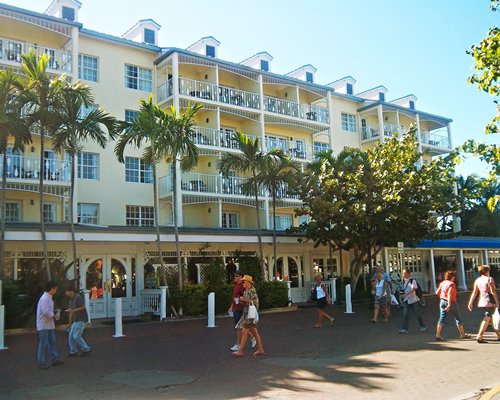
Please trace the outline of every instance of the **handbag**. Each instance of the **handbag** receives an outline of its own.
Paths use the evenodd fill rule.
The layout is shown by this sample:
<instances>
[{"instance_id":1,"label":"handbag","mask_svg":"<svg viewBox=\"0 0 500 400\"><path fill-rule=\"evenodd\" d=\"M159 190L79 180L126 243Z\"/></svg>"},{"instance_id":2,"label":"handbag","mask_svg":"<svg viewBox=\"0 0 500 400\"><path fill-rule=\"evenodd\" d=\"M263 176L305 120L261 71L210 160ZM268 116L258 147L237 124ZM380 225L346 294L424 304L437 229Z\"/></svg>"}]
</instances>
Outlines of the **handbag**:
<instances>
[{"instance_id":1,"label":"handbag","mask_svg":"<svg viewBox=\"0 0 500 400\"><path fill-rule=\"evenodd\" d=\"M492 318L493 326L495 330L500 330L500 315L499 308L497 307L494 312Z\"/></svg>"},{"instance_id":2,"label":"handbag","mask_svg":"<svg viewBox=\"0 0 500 400\"><path fill-rule=\"evenodd\" d=\"M259 318L259 315L256 306L255 306L252 301L249 305L248 312L248 316L247 314L248 319L254 320L254 322L258 322Z\"/></svg>"},{"instance_id":3,"label":"handbag","mask_svg":"<svg viewBox=\"0 0 500 400\"><path fill-rule=\"evenodd\" d=\"M311 291L310 299L309 300L313 302L316 301L317 301L317 294L316 285Z\"/></svg>"}]
</instances>

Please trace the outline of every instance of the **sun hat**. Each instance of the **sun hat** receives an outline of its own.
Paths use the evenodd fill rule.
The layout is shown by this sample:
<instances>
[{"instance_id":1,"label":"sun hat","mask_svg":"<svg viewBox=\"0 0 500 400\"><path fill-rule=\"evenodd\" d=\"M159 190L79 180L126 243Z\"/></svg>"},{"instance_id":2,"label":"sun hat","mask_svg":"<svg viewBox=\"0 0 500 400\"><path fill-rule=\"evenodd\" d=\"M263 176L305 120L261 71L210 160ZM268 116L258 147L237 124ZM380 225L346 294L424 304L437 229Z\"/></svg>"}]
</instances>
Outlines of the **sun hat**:
<instances>
[{"instance_id":1,"label":"sun hat","mask_svg":"<svg viewBox=\"0 0 500 400\"><path fill-rule=\"evenodd\" d=\"M254 284L252 276L248 275L244 275L242 279L242 281L244 281L248 282L253 285Z\"/></svg>"}]
</instances>

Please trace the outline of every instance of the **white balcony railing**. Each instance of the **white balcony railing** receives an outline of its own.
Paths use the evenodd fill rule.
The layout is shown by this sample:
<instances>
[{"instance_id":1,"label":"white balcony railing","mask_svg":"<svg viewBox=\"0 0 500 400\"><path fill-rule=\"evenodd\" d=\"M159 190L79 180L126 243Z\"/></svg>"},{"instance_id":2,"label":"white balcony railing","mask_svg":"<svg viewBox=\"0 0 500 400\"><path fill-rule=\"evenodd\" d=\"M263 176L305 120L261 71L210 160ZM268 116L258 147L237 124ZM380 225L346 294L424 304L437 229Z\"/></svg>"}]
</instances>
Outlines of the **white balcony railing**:
<instances>
[{"instance_id":1,"label":"white balcony railing","mask_svg":"<svg viewBox=\"0 0 500 400\"><path fill-rule=\"evenodd\" d=\"M274 148L281 149L284 153L297 160L302 161L313 161L313 154L312 147L308 145L301 141L289 141L279 140L271 138L266 138L265 143L265 150L268 151Z\"/></svg>"},{"instance_id":2,"label":"white balcony railing","mask_svg":"<svg viewBox=\"0 0 500 400\"><path fill-rule=\"evenodd\" d=\"M15 65L21 62L21 54L28 53L32 50L35 50L39 55L46 54L49 56L49 61L47 67L48 71L55 71L61 73L65 72L70 73L72 72L72 56L71 52L53 48L41 46L36 44L26 43L4 38L0 38L0 63L12 64Z\"/></svg>"},{"instance_id":3,"label":"white balcony railing","mask_svg":"<svg viewBox=\"0 0 500 400\"><path fill-rule=\"evenodd\" d=\"M194 126L194 133L192 138L196 145L204 146L239 150L239 145L233 138L235 131L230 129L219 129L198 126ZM253 140L255 139L255 136L251 135L246 135Z\"/></svg>"},{"instance_id":4,"label":"white balcony railing","mask_svg":"<svg viewBox=\"0 0 500 400\"><path fill-rule=\"evenodd\" d=\"M327 109L315 106L311 106L273 97L264 96L264 110L270 112L293 117L325 123L329 123L329 113Z\"/></svg>"},{"instance_id":5,"label":"white balcony railing","mask_svg":"<svg viewBox=\"0 0 500 400\"><path fill-rule=\"evenodd\" d=\"M35 157L28 157L21 155L7 155L7 165L6 174L8 179L22 180L23 181L38 182L40 175L40 159ZM44 161L44 175L43 179L47 181L62 182L70 183L70 165L69 161L46 159ZM0 155L0 176L3 171L3 155Z\"/></svg>"},{"instance_id":6,"label":"white balcony railing","mask_svg":"<svg viewBox=\"0 0 500 400\"><path fill-rule=\"evenodd\" d=\"M430 132L420 130L420 142L423 144L436 147L443 149L451 149L451 143L448 135L446 130L430 131Z\"/></svg>"}]
</instances>

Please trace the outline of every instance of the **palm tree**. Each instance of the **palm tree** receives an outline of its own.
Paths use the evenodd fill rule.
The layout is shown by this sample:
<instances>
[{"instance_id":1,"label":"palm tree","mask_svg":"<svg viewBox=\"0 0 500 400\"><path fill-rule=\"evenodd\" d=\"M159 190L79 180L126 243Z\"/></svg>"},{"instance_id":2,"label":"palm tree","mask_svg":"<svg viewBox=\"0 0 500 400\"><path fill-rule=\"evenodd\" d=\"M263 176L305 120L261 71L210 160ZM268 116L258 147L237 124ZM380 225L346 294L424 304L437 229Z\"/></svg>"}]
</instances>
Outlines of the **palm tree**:
<instances>
[{"instance_id":1,"label":"palm tree","mask_svg":"<svg viewBox=\"0 0 500 400\"><path fill-rule=\"evenodd\" d=\"M44 158L45 148L45 135L53 133L57 127L56 123L57 119L56 110L58 106L59 96L64 87L64 78L53 77L46 71L49 58L46 54L39 56L34 50L27 54L22 54L21 66L24 76L24 90L22 95L28 121L37 124L40 130L40 162L39 185L39 203L40 225L44 257L44 264L46 269L47 279L51 280L51 274L49 261L43 208L44 206L44 188L45 166Z\"/></svg>"},{"instance_id":2,"label":"palm tree","mask_svg":"<svg viewBox=\"0 0 500 400\"><path fill-rule=\"evenodd\" d=\"M6 201L5 197L6 189L7 167L7 149L10 137L14 141L13 148L23 151L24 145L31 142L31 136L27 124L23 121L21 112L22 104L19 100L19 94L23 89L18 75L11 70L0 70L0 154L2 154L2 181L0 199L0 281L3 277L4 264L5 234L5 205Z\"/></svg>"},{"instance_id":3,"label":"palm tree","mask_svg":"<svg viewBox=\"0 0 500 400\"><path fill-rule=\"evenodd\" d=\"M273 207L273 255L274 257L273 276L276 276L277 268L277 252L276 229L276 211L277 199L282 196L286 195L288 189L292 187L297 180L300 167L298 163L293 160L280 149L272 149L270 153L266 154L262 161L262 168L256 178L259 186L264 187L270 193Z\"/></svg>"},{"instance_id":4,"label":"palm tree","mask_svg":"<svg viewBox=\"0 0 500 400\"><path fill-rule=\"evenodd\" d=\"M76 157L83 147L82 142L90 140L97 143L101 148L105 148L107 141L106 133L101 126L105 126L110 139L114 139L117 133L118 127L118 121L103 110L101 109L95 109L82 116L83 107L88 107L92 105L94 101L91 88L79 81L74 84L67 86L61 94L59 106L56 110L58 118L58 129L53 134L53 149L57 152L67 152L70 158L70 179L71 183L70 190L70 198L69 215L71 231L73 256L73 265L74 275L79 283L79 277L77 274L77 259L74 218L74 196L76 161Z\"/></svg>"},{"instance_id":5,"label":"palm tree","mask_svg":"<svg viewBox=\"0 0 500 400\"><path fill-rule=\"evenodd\" d=\"M124 162L123 154L126 146L130 143L140 147L145 140L151 143L144 149L143 160L153 166L153 175L155 211L155 220L158 250L163 274L165 270L160 248L160 238L158 218L159 213L156 165L161 160L173 163L173 198L172 203L176 249L179 278L179 289L182 290L183 284L183 278L179 244L178 225L178 216L176 212L177 199L177 166L179 162L182 171L187 171L193 168L198 162L198 150L192 139L193 133L193 119L195 114L203 106L199 104L193 105L189 104L184 112L179 117L175 108L171 106L170 113L153 104L151 95L147 102L142 99L139 113L132 123L125 125L124 133L120 137L115 147L115 152L120 162ZM166 283L166 276L162 276L165 283Z\"/></svg>"},{"instance_id":6,"label":"palm tree","mask_svg":"<svg viewBox=\"0 0 500 400\"><path fill-rule=\"evenodd\" d=\"M266 275L266 271L263 259L263 252L259 205L259 183L256 178L262 167L262 162L265 155L261 148L260 142L259 138L252 139L241 132L234 132L233 139L239 146L240 153L225 153L219 161L217 166L222 175L227 177L230 171L235 171L241 173L250 173L252 178L249 182L248 186L244 184L243 188L246 194L255 196L255 205L257 220L257 230L259 250L259 261L261 265L262 276L265 280Z\"/></svg>"}]
</instances>

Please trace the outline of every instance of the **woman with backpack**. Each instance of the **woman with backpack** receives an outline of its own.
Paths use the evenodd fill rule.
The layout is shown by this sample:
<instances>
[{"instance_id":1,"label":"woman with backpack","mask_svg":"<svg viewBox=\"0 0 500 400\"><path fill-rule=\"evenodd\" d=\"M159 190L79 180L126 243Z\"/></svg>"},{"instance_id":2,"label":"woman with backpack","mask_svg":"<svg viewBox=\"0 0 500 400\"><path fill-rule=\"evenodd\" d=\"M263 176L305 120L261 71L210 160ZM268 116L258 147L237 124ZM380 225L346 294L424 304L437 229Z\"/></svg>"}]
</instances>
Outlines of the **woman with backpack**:
<instances>
[{"instance_id":1,"label":"woman with backpack","mask_svg":"<svg viewBox=\"0 0 500 400\"><path fill-rule=\"evenodd\" d=\"M440 284L436 292L440 299L440 306L439 304L440 316L437 324L435 340L442 341L444 340L441 334L447 314L451 314L455 320L461 339L471 338L471 335L465 334L460 311L457 301L457 292L455 282L455 273L451 271L447 271L444 276L444 280Z\"/></svg>"},{"instance_id":2,"label":"woman with backpack","mask_svg":"<svg viewBox=\"0 0 500 400\"><path fill-rule=\"evenodd\" d=\"M311 291L311 296L312 298L316 297L316 300L318 312L318 318L317 323L313 326L316 328L321 328L322 324L323 316L330 321L330 326L333 326L334 318L327 314L324 309L327 304L331 304L331 300L329 296L328 291L325 285L322 281L322 276L319 274L315 276L316 285Z\"/></svg>"}]
</instances>

